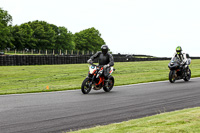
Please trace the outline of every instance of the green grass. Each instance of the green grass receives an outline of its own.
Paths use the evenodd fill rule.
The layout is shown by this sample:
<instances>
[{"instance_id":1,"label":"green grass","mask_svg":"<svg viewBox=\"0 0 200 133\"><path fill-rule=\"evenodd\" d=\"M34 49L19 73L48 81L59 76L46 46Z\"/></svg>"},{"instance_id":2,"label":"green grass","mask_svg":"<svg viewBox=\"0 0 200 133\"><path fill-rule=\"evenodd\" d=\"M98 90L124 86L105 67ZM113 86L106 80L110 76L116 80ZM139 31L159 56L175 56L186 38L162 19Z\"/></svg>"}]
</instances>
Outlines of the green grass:
<instances>
[{"instance_id":1,"label":"green grass","mask_svg":"<svg viewBox=\"0 0 200 133\"><path fill-rule=\"evenodd\" d=\"M148 117L137 119L132 120L120 123L117 123L104 126L98 126L93 128L80 130L72 133L199 133L200 131L200 107L196 107L198 108L185 109L183 110L166 113L156 115Z\"/></svg>"},{"instance_id":2,"label":"green grass","mask_svg":"<svg viewBox=\"0 0 200 133\"><path fill-rule=\"evenodd\" d=\"M47 65L25 66L0 66L0 94L5 94L26 93L35 92L56 91L61 90L80 89L82 82L87 75L88 71L88 64L68 64L66 65ZM168 80L168 76L169 70L167 66L170 61L145 61L141 62L121 62L115 63L116 71L112 74L115 78L115 86L121 85L134 84L148 82L166 80ZM190 66L192 73L192 77L200 77L200 60L192 60L192 64ZM50 86L47 91L46 86Z\"/></svg>"}]
</instances>

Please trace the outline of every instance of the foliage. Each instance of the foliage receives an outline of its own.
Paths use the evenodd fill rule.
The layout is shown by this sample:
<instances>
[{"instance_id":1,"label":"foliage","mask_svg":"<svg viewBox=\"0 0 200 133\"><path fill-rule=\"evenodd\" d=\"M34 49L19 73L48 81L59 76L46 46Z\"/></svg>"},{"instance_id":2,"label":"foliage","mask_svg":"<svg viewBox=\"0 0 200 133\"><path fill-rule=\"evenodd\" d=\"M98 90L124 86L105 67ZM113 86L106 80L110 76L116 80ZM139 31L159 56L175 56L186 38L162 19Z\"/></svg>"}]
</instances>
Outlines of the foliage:
<instances>
[{"instance_id":1,"label":"foliage","mask_svg":"<svg viewBox=\"0 0 200 133\"><path fill-rule=\"evenodd\" d=\"M52 24L48 24L47 22L43 21L32 21L34 22L30 22L19 25L21 26L14 25L16 26L13 26L12 32L14 39L13 43L17 49L25 49L23 48L32 49L62 49L60 50L67 49L74 49L73 36L74 35L70 32L64 27L58 27Z\"/></svg>"},{"instance_id":2,"label":"foliage","mask_svg":"<svg viewBox=\"0 0 200 133\"><path fill-rule=\"evenodd\" d=\"M39 49L53 49L55 45L55 32L52 28L51 25L44 21L40 21L36 20L38 21L28 22L28 25L32 28L33 32L32 38L33 43L31 44L36 44L36 47Z\"/></svg>"},{"instance_id":3,"label":"foliage","mask_svg":"<svg viewBox=\"0 0 200 133\"><path fill-rule=\"evenodd\" d=\"M105 44L104 40L101 37L101 35L98 30L96 30L93 26L92 28L86 29L77 33L75 33L74 37L74 41L76 45L76 49L83 50L97 51L100 50L101 46L101 45Z\"/></svg>"},{"instance_id":4,"label":"foliage","mask_svg":"<svg viewBox=\"0 0 200 133\"><path fill-rule=\"evenodd\" d=\"M0 8L0 49L3 49L7 47L12 47L11 41L12 39L12 37L10 33L12 20L12 16L7 13L9 12L2 10L4 9Z\"/></svg>"},{"instance_id":5,"label":"foliage","mask_svg":"<svg viewBox=\"0 0 200 133\"><path fill-rule=\"evenodd\" d=\"M64 49L71 50L75 48L75 46L73 42L73 34L70 32L64 27L58 27L58 31L56 36L56 40L54 49L59 49L63 50Z\"/></svg>"},{"instance_id":6,"label":"foliage","mask_svg":"<svg viewBox=\"0 0 200 133\"><path fill-rule=\"evenodd\" d=\"M53 24L50 24L44 21L38 21L38 20L26 23L19 25L12 26L12 16L8 14L8 12L0 8L0 49L10 48L14 48L19 50L26 49L39 49L43 50L47 49L68 50L74 50L74 49L78 50L95 51L100 50L101 45L105 44L104 40L101 37L101 33L100 35L99 31L94 28L90 28L79 32L74 35L66 28L61 26L62 27L59 27Z\"/></svg>"},{"instance_id":7,"label":"foliage","mask_svg":"<svg viewBox=\"0 0 200 133\"><path fill-rule=\"evenodd\" d=\"M33 46L37 46L33 43L32 44L33 38L32 39L33 31L29 25L27 24L23 24L19 26L16 26L18 25L13 26L12 31L13 37L14 39L12 43L13 43L16 49L21 49L26 48L31 49L35 47Z\"/></svg>"}]
</instances>

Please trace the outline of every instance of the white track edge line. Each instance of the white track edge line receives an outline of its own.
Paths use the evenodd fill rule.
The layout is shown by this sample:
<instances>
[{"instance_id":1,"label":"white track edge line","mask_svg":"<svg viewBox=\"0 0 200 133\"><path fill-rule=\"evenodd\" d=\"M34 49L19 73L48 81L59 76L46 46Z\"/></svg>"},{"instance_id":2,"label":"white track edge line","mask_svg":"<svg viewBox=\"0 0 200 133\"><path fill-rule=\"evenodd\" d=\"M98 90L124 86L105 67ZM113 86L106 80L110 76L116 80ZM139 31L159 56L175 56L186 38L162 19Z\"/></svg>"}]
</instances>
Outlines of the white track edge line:
<instances>
[{"instance_id":1,"label":"white track edge line","mask_svg":"<svg viewBox=\"0 0 200 133\"><path fill-rule=\"evenodd\" d=\"M44 92L30 93L15 94L12 94L0 95L0 97L6 96L10 96L15 95L15 96L20 95L30 95L43 94L47 94L45 93L49 94L54 93L59 93L69 91L67 92L71 91L69 92L74 91L80 91L80 89L76 89L74 90L70 90L56 91ZM125 86L123 87L130 86L136 86L140 85L153 84L165 82L169 81L167 80L163 80L165 81L161 81L149 82L145 83L131 84L127 85L113 86L116 87L122 87ZM193 78L190 79L196 79L200 78L200 77L197 77Z\"/></svg>"}]
</instances>

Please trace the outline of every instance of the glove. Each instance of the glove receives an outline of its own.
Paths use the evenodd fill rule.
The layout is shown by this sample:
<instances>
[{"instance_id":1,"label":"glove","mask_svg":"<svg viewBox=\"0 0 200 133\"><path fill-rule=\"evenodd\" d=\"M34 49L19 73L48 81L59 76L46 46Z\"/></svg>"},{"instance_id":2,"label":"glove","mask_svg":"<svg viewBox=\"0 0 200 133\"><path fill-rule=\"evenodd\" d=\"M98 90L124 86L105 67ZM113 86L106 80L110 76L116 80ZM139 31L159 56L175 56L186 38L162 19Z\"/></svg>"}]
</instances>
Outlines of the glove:
<instances>
[{"instance_id":1,"label":"glove","mask_svg":"<svg viewBox=\"0 0 200 133\"><path fill-rule=\"evenodd\" d=\"M103 69L105 69L111 65L108 64L106 65L105 66L104 64Z\"/></svg>"},{"instance_id":2,"label":"glove","mask_svg":"<svg viewBox=\"0 0 200 133\"><path fill-rule=\"evenodd\" d=\"M93 62L92 59L88 59L90 60L86 61L90 64L94 63Z\"/></svg>"}]
</instances>

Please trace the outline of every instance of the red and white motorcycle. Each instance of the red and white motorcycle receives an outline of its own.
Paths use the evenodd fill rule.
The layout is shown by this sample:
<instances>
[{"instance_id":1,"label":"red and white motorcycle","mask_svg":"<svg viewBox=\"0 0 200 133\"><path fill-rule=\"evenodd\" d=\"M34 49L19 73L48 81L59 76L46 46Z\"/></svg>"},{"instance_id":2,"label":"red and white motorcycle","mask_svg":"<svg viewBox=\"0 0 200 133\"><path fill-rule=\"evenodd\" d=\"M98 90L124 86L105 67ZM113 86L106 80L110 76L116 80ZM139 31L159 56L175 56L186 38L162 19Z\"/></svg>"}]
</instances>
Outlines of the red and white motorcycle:
<instances>
[{"instance_id":1,"label":"red and white motorcycle","mask_svg":"<svg viewBox=\"0 0 200 133\"><path fill-rule=\"evenodd\" d=\"M89 70L88 75L84 80L82 83L81 89L83 94L88 94L91 90L92 89L96 90L100 90L102 87L105 92L110 92L112 89L114 85L114 77L110 75L112 74L112 73L115 69L112 67L110 67L110 70L108 80L106 82L108 83L105 83L105 79L103 75L103 66L102 66L91 64L91 66L89 66Z\"/></svg>"}]
</instances>

